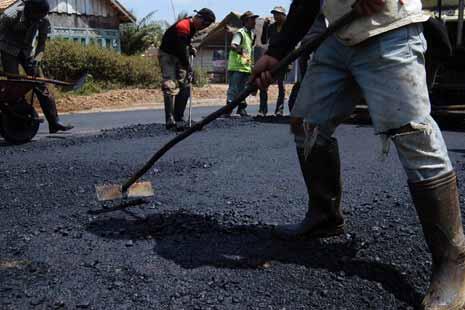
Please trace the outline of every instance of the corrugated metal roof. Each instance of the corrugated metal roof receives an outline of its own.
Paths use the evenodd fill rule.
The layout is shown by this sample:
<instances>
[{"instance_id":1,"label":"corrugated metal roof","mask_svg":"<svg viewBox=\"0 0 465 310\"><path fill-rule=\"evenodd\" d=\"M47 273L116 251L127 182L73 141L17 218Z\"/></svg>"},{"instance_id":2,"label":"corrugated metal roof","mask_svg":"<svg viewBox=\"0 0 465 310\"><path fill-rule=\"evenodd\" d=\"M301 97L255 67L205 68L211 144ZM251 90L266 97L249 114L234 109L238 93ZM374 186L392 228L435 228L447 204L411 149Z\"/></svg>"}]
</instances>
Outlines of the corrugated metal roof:
<instances>
[{"instance_id":1,"label":"corrugated metal roof","mask_svg":"<svg viewBox=\"0 0 465 310\"><path fill-rule=\"evenodd\" d=\"M111 7L116 11L118 16L122 22L136 22L136 17L129 11L119 2L116 0L96 0L99 1L108 1ZM67 8L68 7L68 1L53 0L55 1L49 1L53 12L56 7L58 13L62 13L59 7L63 5ZM13 4L20 0L0 0L0 12L2 12ZM65 13L69 14L76 13L71 10L66 9ZM74 2L74 6L78 4L78 2ZM69 6L71 6L71 3L69 3Z\"/></svg>"},{"instance_id":2,"label":"corrugated metal roof","mask_svg":"<svg viewBox=\"0 0 465 310\"><path fill-rule=\"evenodd\" d=\"M0 12L2 12L18 0L0 0Z\"/></svg>"}]
</instances>

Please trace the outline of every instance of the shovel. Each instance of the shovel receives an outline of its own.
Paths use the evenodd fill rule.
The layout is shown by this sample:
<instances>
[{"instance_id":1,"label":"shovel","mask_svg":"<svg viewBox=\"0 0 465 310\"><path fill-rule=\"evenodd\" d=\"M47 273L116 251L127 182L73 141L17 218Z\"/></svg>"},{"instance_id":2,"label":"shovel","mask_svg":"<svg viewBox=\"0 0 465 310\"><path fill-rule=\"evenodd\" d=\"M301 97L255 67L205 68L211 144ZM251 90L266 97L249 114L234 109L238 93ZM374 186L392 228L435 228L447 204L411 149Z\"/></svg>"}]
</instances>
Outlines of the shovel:
<instances>
[{"instance_id":1,"label":"shovel","mask_svg":"<svg viewBox=\"0 0 465 310\"><path fill-rule=\"evenodd\" d=\"M161 157L177 144L187 138L194 133L201 130L206 125L227 113L231 113L237 106L251 94L257 91L257 86L249 83L244 90L231 102L218 110L207 116L201 121L196 123L191 127L171 140L155 153L146 164L127 181L123 185L109 184L96 186L97 197L99 201L106 201L126 198L149 197L154 195L154 191L150 182L137 182ZM326 38L343 27L349 24L360 16L354 9L332 24L321 34L292 52L277 64L271 71L272 76L276 76L287 69L287 67L305 53L309 54L316 50Z\"/></svg>"}]
</instances>

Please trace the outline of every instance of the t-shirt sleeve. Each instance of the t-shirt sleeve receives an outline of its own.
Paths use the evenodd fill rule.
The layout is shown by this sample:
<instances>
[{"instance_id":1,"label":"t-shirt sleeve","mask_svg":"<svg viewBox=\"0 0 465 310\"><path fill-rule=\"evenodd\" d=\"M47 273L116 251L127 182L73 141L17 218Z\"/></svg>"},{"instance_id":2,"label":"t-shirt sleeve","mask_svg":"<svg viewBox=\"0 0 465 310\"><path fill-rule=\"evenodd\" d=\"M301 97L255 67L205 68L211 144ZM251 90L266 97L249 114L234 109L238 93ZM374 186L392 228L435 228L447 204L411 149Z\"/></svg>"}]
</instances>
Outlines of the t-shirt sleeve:
<instances>
[{"instance_id":1,"label":"t-shirt sleeve","mask_svg":"<svg viewBox=\"0 0 465 310\"><path fill-rule=\"evenodd\" d=\"M242 36L240 32L236 32L233 37L231 44L231 45L235 45L240 46L242 42Z\"/></svg>"},{"instance_id":2,"label":"t-shirt sleeve","mask_svg":"<svg viewBox=\"0 0 465 310\"><path fill-rule=\"evenodd\" d=\"M191 33L190 21L189 19L185 19L177 24L176 28L176 32L179 37L189 37Z\"/></svg>"}]
</instances>

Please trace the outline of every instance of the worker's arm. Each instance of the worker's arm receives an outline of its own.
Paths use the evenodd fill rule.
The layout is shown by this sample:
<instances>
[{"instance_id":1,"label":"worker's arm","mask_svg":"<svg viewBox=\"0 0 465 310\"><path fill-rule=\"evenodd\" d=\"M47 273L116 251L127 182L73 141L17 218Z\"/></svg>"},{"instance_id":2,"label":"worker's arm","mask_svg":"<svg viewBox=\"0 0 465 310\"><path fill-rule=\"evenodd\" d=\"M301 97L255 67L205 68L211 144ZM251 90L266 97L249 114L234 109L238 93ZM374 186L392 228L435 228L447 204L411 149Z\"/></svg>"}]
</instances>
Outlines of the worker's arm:
<instances>
[{"instance_id":1,"label":"worker's arm","mask_svg":"<svg viewBox=\"0 0 465 310\"><path fill-rule=\"evenodd\" d=\"M244 53L243 52L241 45L242 43L242 37L241 33L237 32L236 32L233 37L231 44L231 49L235 51L240 54Z\"/></svg>"},{"instance_id":2,"label":"worker's arm","mask_svg":"<svg viewBox=\"0 0 465 310\"><path fill-rule=\"evenodd\" d=\"M35 53L34 58L37 61L41 61L44 53L48 36L48 35L51 31L51 25L48 19L44 19L39 28L38 33L37 40L37 44Z\"/></svg>"},{"instance_id":3,"label":"worker's arm","mask_svg":"<svg viewBox=\"0 0 465 310\"><path fill-rule=\"evenodd\" d=\"M267 18L264 23L263 25L261 37L261 42L264 46L265 45L268 43L269 38L270 20Z\"/></svg>"},{"instance_id":4,"label":"worker's arm","mask_svg":"<svg viewBox=\"0 0 465 310\"><path fill-rule=\"evenodd\" d=\"M291 5L289 14L283 27L282 31L271 40L270 45L266 54L277 59L281 59L296 47L296 46L302 39L309 30L315 19L320 11L320 0L294 0Z\"/></svg>"}]
</instances>

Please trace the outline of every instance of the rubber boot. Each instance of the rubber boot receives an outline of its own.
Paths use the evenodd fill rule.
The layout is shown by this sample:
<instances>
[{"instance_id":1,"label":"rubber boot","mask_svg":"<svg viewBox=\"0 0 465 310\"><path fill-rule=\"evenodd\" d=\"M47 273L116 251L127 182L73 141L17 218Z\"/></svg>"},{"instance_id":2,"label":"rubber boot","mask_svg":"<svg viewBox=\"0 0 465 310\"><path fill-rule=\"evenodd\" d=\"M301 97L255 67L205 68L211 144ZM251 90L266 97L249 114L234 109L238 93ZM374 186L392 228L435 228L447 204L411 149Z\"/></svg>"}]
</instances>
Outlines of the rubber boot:
<instances>
[{"instance_id":1,"label":"rubber boot","mask_svg":"<svg viewBox=\"0 0 465 310\"><path fill-rule=\"evenodd\" d=\"M170 130L175 128L176 124L174 117L174 107L175 97L177 96L167 95L165 93L164 97L165 117L165 126L167 130Z\"/></svg>"},{"instance_id":2,"label":"rubber boot","mask_svg":"<svg viewBox=\"0 0 465 310\"><path fill-rule=\"evenodd\" d=\"M74 128L73 126L67 125L62 124L59 120L58 114L57 112L56 103L53 97L49 92L47 88L43 86L39 86L34 89L34 93L35 93L37 97L44 115L47 120L49 127L49 133L52 134L56 133L60 131L68 131Z\"/></svg>"},{"instance_id":3,"label":"rubber boot","mask_svg":"<svg viewBox=\"0 0 465 310\"><path fill-rule=\"evenodd\" d=\"M240 117L245 117L249 116L246 109L247 107L247 103L245 102L241 102L238 107L237 110L236 114L242 116Z\"/></svg>"},{"instance_id":4,"label":"rubber boot","mask_svg":"<svg viewBox=\"0 0 465 310\"><path fill-rule=\"evenodd\" d=\"M303 149L297 148L298 155L301 168L307 188L309 199L309 206L304 220L298 224L282 225L276 226L274 232L277 237L285 239L310 238L319 238L339 235L344 233L344 220L341 210L341 202L342 184L340 172L340 161L337 141L334 139L330 144L323 146L315 145L309 157L305 160Z\"/></svg>"},{"instance_id":5,"label":"rubber boot","mask_svg":"<svg viewBox=\"0 0 465 310\"><path fill-rule=\"evenodd\" d=\"M176 124L176 130L179 131L184 131L186 128L186 123L184 117L185 110L189 99L190 94L190 90L189 87L186 87L181 89L179 93L176 97L175 101L174 116Z\"/></svg>"},{"instance_id":6,"label":"rubber boot","mask_svg":"<svg viewBox=\"0 0 465 310\"><path fill-rule=\"evenodd\" d=\"M433 261L430 287L422 303L422 309L429 310L443 310L462 309L465 304L465 243L458 197L457 180L454 171L430 180L413 183L409 183L412 198L420 220L428 247L431 252Z\"/></svg>"}]
</instances>

